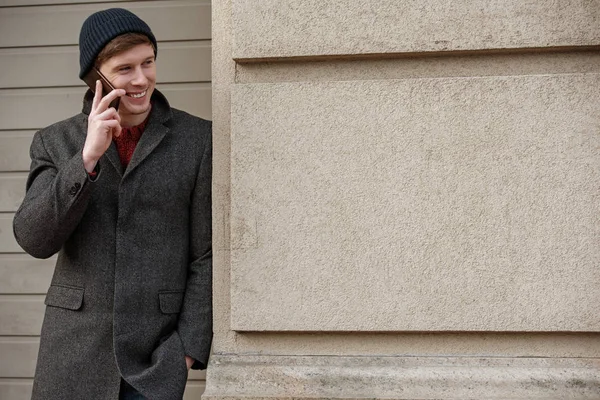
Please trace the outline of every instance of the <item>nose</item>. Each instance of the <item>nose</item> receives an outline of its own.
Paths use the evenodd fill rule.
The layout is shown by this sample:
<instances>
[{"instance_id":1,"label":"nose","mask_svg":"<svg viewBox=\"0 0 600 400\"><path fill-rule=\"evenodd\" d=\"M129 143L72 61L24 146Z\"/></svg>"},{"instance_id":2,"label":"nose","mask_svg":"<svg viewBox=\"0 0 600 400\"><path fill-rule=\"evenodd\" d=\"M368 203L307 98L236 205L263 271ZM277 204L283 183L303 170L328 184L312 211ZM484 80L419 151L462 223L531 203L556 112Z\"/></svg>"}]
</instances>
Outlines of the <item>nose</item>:
<instances>
[{"instance_id":1,"label":"nose","mask_svg":"<svg viewBox=\"0 0 600 400\"><path fill-rule=\"evenodd\" d=\"M134 75L131 82L134 86L146 86L148 80L143 70L139 65L136 69L135 67Z\"/></svg>"}]
</instances>

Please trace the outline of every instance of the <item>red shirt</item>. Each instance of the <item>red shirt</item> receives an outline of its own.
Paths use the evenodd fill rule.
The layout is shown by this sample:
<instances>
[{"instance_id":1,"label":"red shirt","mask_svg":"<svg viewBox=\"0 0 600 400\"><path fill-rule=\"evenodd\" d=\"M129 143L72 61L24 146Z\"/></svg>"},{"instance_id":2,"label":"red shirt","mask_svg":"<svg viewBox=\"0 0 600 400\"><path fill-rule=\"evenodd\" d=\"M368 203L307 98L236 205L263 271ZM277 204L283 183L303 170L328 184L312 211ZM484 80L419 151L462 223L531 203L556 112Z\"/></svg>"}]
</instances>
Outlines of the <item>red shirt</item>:
<instances>
[{"instance_id":1,"label":"red shirt","mask_svg":"<svg viewBox=\"0 0 600 400\"><path fill-rule=\"evenodd\" d=\"M135 148L139 141L144 131L148 118L138 125L131 127L123 127L120 136L113 139L117 148L121 163L124 169L127 167L133 155Z\"/></svg>"}]
</instances>

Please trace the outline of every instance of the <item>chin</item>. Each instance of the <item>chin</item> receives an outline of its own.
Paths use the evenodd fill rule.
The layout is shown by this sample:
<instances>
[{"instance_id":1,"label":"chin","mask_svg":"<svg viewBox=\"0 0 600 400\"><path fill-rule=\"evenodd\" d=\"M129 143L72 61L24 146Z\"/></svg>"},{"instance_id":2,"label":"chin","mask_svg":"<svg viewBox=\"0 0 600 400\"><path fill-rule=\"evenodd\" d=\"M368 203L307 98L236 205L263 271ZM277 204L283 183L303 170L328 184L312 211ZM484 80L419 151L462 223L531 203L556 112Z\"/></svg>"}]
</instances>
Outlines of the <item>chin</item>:
<instances>
[{"instance_id":1,"label":"chin","mask_svg":"<svg viewBox=\"0 0 600 400\"><path fill-rule=\"evenodd\" d=\"M130 114L139 115L137 114L142 114L146 112L150 109L150 102L143 104L140 105L122 104L123 110Z\"/></svg>"}]
</instances>

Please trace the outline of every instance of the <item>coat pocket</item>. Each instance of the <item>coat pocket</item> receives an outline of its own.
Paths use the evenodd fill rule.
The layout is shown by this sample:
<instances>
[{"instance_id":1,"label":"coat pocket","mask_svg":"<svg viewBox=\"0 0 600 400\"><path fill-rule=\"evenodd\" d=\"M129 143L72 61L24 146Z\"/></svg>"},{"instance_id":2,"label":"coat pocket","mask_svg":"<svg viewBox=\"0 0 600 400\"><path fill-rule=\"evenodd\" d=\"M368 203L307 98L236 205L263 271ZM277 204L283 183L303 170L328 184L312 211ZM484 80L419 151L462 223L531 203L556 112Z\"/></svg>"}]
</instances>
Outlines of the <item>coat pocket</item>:
<instances>
[{"instance_id":1,"label":"coat pocket","mask_svg":"<svg viewBox=\"0 0 600 400\"><path fill-rule=\"evenodd\" d=\"M49 289L44 303L48 306L51 306L63 308L71 310L80 310L83 304L84 289L70 286L51 285Z\"/></svg>"},{"instance_id":2,"label":"coat pocket","mask_svg":"<svg viewBox=\"0 0 600 400\"><path fill-rule=\"evenodd\" d=\"M184 291L166 291L159 293L159 303L161 312L165 314L178 313L180 312L183 302L184 295Z\"/></svg>"}]
</instances>

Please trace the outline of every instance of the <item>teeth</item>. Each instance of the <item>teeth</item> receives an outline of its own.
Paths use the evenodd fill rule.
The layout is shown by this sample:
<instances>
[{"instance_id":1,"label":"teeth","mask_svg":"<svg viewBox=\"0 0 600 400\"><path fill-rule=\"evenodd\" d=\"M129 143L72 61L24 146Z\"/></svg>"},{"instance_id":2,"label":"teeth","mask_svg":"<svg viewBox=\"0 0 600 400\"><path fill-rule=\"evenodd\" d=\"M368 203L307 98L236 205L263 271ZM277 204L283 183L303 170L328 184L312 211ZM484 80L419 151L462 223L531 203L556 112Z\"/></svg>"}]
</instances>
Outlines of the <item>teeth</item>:
<instances>
[{"instance_id":1,"label":"teeth","mask_svg":"<svg viewBox=\"0 0 600 400\"><path fill-rule=\"evenodd\" d=\"M130 94L127 96L134 98L140 98L146 95L146 91L143 92L138 94Z\"/></svg>"}]
</instances>

